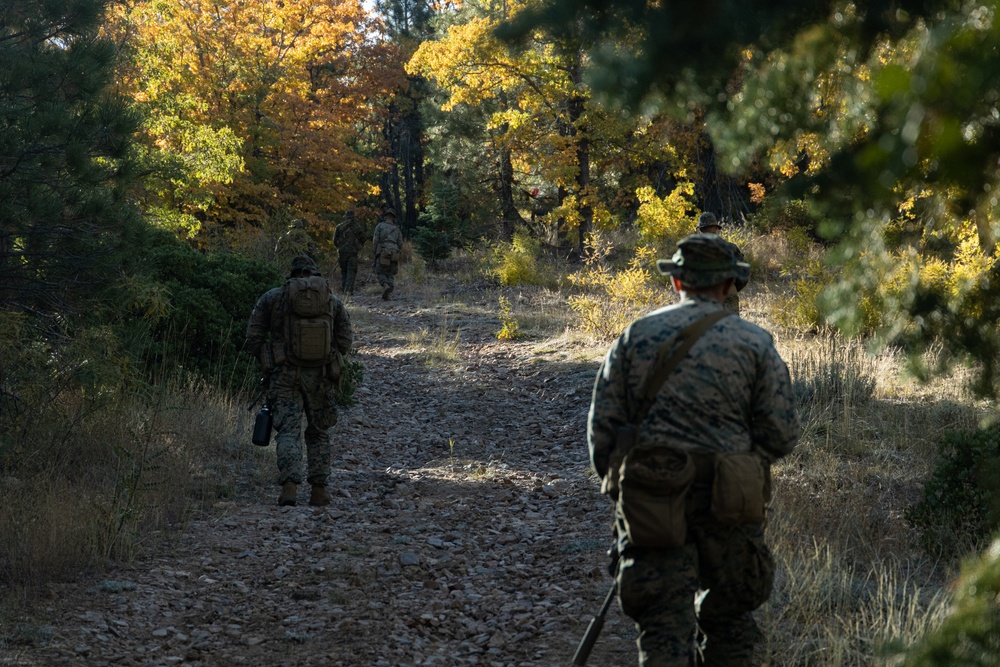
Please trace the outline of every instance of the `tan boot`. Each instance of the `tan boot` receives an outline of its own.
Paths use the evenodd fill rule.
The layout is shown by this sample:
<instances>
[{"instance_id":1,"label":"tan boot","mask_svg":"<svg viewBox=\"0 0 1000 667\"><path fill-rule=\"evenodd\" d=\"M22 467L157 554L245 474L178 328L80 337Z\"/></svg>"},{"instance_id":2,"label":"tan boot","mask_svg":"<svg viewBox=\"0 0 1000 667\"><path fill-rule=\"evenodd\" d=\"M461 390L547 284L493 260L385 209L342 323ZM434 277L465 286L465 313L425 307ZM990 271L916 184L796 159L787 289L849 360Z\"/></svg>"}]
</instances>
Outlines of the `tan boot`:
<instances>
[{"instance_id":1,"label":"tan boot","mask_svg":"<svg viewBox=\"0 0 1000 667\"><path fill-rule=\"evenodd\" d=\"M313 485L309 502L310 505L315 506L326 506L330 504L331 500L329 493L325 485Z\"/></svg>"},{"instance_id":2,"label":"tan boot","mask_svg":"<svg viewBox=\"0 0 1000 667\"><path fill-rule=\"evenodd\" d=\"M293 506L296 504L297 486L295 482L287 481L282 485L282 489L278 499L278 506Z\"/></svg>"}]
</instances>

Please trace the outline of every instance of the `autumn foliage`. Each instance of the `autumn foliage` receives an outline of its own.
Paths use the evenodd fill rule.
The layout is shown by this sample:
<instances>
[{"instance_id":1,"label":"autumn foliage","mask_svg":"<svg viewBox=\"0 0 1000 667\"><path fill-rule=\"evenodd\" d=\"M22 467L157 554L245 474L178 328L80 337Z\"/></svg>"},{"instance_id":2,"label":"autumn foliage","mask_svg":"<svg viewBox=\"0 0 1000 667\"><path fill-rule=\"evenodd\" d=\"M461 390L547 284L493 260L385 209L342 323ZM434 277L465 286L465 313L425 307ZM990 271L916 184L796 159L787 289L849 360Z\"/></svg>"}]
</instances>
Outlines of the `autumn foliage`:
<instances>
[{"instance_id":1,"label":"autumn foliage","mask_svg":"<svg viewBox=\"0 0 1000 667\"><path fill-rule=\"evenodd\" d=\"M154 220L185 234L217 242L262 225L283 209L307 220L312 232L328 232L330 222L320 215L327 211L341 211L372 194L377 171L384 166L377 147L381 100L403 82L398 53L392 45L371 39L379 25L358 0L142 0L116 7L111 28L128 56L122 66L120 85L146 113L144 146L153 170L146 194Z\"/></svg>"}]
</instances>

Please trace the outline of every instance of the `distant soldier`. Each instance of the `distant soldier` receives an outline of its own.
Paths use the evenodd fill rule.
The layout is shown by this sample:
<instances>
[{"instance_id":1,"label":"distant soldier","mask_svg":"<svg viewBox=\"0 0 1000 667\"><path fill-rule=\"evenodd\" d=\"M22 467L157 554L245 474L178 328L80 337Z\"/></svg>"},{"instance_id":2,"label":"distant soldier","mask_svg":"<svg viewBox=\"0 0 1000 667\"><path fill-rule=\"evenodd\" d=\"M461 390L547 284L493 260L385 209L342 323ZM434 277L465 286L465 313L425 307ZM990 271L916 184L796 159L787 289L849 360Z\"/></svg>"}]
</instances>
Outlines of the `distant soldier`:
<instances>
[{"instance_id":1,"label":"distant soldier","mask_svg":"<svg viewBox=\"0 0 1000 667\"><path fill-rule=\"evenodd\" d=\"M331 456L331 429L337 421L334 387L342 372L343 356L347 354L353 342L351 322L343 303L335 296L313 260L302 254L293 259L289 276L284 286L271 289L257 301L248 324L245 348L257 357L268 380L268 400L273 414L280 492L278 505L296 505L297 485L302 483L302 416L306 419L305 437L308 465L307 479L311 486L310 505L321 506L329 504L330 496L326 488Z\"/></svg>"},{"instance_id":2,"label":"distant soldier","mask_svg":"<svg viewBox=\"0 0 1000 667\"><path fill-rule=\"evenodd\" d=\"M358 269L358 254L366 240L362 223L355 218L353 211L349 210L344 215L342 223L337 226L334 237L334 243L338 250L338 260L341 272L342 281L342 292L346 294L353 294L354 284Z\"/></svg>"},{"instance_id":3,"label":"distant soldier","mask_svg":"<svg viewBox=\"0 0 1000 667\"><path fill-rule=\"evenodd\" d=\"M402 245L402 234L396 223L396 215L394 209L388 208L384 211L382 219L375 228L373 240L374 252L375 270L379 283L383 287L382 300L388 300L394 289L394 278L398 271L398 263L401 255Z\"/></svg>"},{"instance_id":4,"label":"distant soldier","mask_svg":"<svg viewBox=\"0 0 1000 667\"><path fill-rule=\"evenodd\" d=\"M592 466L602 480L602 491L615 499L616 560L614 566L620 605L638 628L639 665L646 667L687 667L694 664L728 667L750 667L760 633L751 612L768 599L773 587L774 561L764 541L764 515L770 492L770 463L791 452L798 440L798 420L788 371L768 332L724 310L722 304L735 281L748 279L749 266L737 258L730 245L714 234L694 234L681 241L674 258L656 263L682 297L679 303L655 311L629 325L610 349L597 374L588 421L588 442ZM695 628L704 633L703 662L696 662ZM696 616L695 594L707 591Z\"/></svg>"},{"instance_id":5,"label":"distant soldier","mask_svg":"<svg viewBox=\"0 0 1000 667\"><path fill-rule=\"evenodd\" d=\"M708 212L704 212L698 217L697 231L702 233L719 234L721 226L715 214ZM725 309L740 316L740 300L738 294L748 284L748 280L735 281L734 287L727 296L724 305ZM744 262L745 258L739 247L732 243L727 241L734 251L739 261Z\"/></svg>"}]
</instances>

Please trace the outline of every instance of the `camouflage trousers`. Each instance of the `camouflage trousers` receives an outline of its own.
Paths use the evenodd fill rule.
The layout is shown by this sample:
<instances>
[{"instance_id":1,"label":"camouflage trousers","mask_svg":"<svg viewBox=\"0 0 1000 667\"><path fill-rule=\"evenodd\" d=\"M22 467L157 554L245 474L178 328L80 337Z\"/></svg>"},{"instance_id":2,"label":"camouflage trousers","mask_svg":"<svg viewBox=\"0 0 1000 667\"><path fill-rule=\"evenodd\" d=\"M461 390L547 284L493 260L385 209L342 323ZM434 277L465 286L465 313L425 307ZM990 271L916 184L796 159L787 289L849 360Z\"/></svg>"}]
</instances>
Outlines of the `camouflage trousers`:
<instances>
[{"instance_id":1,"label":"camouflage trousers","mask_svg":"<svg viewBox=\"0 0 1000 667\"><path fill-rule=\"evenodd\" d=\"M330 429L337 423L337 413L332 384L323 368L314 369L286 366L271 376L270 401L273 413L279 485L289 481L299 484L303 481L302 451L303 447L303 416L306 424L304 437L307 459L307 481L314 485L325 485L330 466L332 445Z\"/></svg>"},{"instance_id":2,"label":"camouflage trousers","mask_svg":"<svg viewBox=\"0 0 1000 667\"><path fill-rule=\"evenodd\" d=\"M376 261L375 267L375 271L379 284L383 287L394 287L394 279L398 271L398 262L394 261L387 266L383 266L380 262Z\"/></svg>"},{"instance_id":3,"label":"camouflage trousers","mask_svg":"<svg viewBox=\"0 0 1000 667\"><path fill-rule=\"evenodd\" d=\"M626 546L618 568L619 599L623 612L635 621L638 632L639 661L640 667L689 667L693 665L712 667L751 667L754 648L761 635L751 612L769 598L773 586L774 561L765 543L763 526L725 526L714 519L709 510L709 490L693 492L688 502L688 540L682 547L671 550L647 550ZM695 596L700 591L708 591L696 612Z\"/></svg>"},{"instance_id":4,"label":"camouflage trousers","mask_svg":"<svg viewBox=\"0 0 1000 667\"><path fill-rule=\"evenodd\" d=\"M358 261L357 254L353 254L344 252L340 254L338 261L341 272L341 284L343 293L353 293L355 280L358 270Z\"/></svg>"}]
</instances>

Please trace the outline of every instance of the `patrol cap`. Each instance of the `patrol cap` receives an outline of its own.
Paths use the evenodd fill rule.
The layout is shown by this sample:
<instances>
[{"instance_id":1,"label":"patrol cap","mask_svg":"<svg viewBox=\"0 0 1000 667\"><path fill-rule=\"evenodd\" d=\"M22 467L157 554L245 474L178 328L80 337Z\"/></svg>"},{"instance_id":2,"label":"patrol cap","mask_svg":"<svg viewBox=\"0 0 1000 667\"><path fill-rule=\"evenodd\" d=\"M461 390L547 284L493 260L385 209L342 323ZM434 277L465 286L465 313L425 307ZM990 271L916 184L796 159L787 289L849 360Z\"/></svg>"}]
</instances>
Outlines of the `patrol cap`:
<instances>
[{"instance_id":1,"label":"patrol cap","mask_svg":"<svg viewBox=\"0 0 1000 667\"><path fill-rule=\"evenodd\" d=\"M291 276L308 270L312 273L319 273L319 268L315 261L307 255L301 254L292 259L291 266Z\"/></svg>"},{"instance_id":2,"label":"patrol cap","mask_svg":"<svg viewBox=\"0 0 1000 667\"><path fill-rule=\"evenodd\" d=\"M739 260L733 245L715 234L696 233L687 237L679 242L677 251L670 260L663 259L657 260L657 268L662 274L677 277L684 286L692 288L708 287L719 284L730 278L745 285L749 281L750 264Z\"/></svg>"},{"instance_id":3,"label":"patrol cap","mask_svg":"<svg viewBox=\"0 0 1000 667\"><path fill-rule=\"evenodd\" d=\"M384 209L383 213L383 217L386 217L391 216L394 218L398 217L397 216L395 211L393 207L388 207Z\"/></svg>"},{"instance_id":4,"label":"patrol cap","mask_svg":"<svg viewBox=\"0 0 1000 667\"><path fill-rule=\"evenodd\" d=\"M704 212L699 215L697 223L697 230L700 231L707 227L716 226L720 226L717 216L713 213L709 212Z\"/></svg>"}]
</instances>

